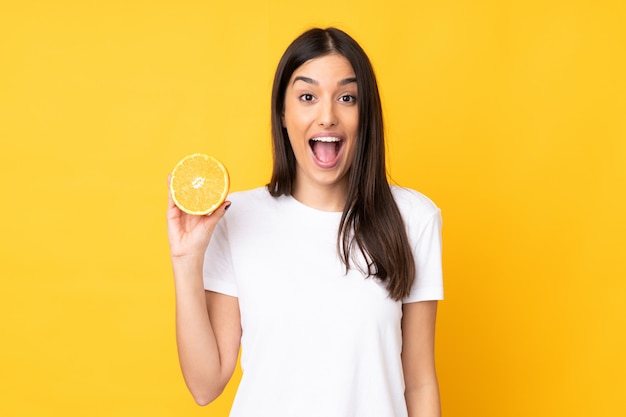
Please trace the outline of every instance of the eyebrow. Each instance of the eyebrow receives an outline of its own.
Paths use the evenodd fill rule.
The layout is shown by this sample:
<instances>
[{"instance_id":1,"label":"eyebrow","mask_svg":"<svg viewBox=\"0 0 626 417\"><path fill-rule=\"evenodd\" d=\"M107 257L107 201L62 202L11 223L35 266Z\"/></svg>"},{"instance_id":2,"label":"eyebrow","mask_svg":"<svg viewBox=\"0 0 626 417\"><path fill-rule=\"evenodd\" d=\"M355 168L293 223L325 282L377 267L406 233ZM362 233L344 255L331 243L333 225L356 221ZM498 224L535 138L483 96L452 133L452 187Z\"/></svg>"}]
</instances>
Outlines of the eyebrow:
<instances>
[{"instance_id":1,"label":"eyebrow","mask_svg":"<svg viewBox=\"0 0 626 417\"><path fill-rule=\"evenodd\" d=\"M296 81L303 81L303 82L315 85L319 85L319 82L309 77L300 76L296 76L294 79L293 83L295 84ZM339 81L338 85L343 86L352 83L356 83L357 81L356 77L350 77Z\"/></svg>"}]
</instances>

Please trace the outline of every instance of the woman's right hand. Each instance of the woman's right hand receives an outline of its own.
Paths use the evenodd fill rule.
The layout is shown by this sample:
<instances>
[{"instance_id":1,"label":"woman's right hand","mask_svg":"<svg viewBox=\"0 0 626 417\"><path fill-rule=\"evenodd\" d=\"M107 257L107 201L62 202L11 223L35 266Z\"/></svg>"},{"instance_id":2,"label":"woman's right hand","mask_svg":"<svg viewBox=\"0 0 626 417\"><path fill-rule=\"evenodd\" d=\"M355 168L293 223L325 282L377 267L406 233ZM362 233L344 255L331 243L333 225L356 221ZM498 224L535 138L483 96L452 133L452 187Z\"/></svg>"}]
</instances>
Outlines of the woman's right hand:
<instances>
[{"instance_id":1,"label":"woman's right hand","mask_svg":"<svg viewBox=\"0 0 626 417\"><path fill-rule=\"evenodd\" d=\"M241 328L238 298L205 290L203 279L204 254L217 224L222 218L231 202L226 201L212 214L204 216L190 215L177 208L169 192L167 216L167 224L175 287L176 303L176 336L179 360L187 386L198 404L205 405L217 398L231 378L237 362L241 336Z\"/></svg>"},{"instance_id":2,"label":"woman's right hand","mask_svg":"<svg viewBox=\"0 0 626 417\"><path fill-rule=\"evenodd\" d=\"M178 208L173 201L169 187L170 178L168 175L168 202L167 219L168 237L170 248L171 257L175 258L191 256L198 256L203 257L214 229L224 215L226 210L230 205L230 201L225 201L217 210L210 214L205 216L187 214Z\"/></svg>"}]
</instances>

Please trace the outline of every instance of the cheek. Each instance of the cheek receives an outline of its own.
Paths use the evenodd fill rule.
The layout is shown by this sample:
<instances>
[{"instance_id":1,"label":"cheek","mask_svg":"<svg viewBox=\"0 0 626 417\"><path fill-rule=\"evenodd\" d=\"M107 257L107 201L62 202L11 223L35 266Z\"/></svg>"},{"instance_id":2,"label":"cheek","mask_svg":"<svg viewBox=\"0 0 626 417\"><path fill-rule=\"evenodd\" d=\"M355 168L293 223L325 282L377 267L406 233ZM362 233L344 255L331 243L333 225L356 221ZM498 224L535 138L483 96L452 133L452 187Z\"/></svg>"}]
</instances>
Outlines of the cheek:
<instances>
[{"instance_id":1,"label":"cheek","mask_svg":"<svg viewBox=\"0 0 626 417\"><path fill-rule=\"evenodd\" d=\"M292 132L297 128L298 124L298 118L297 114L296 114L288 108L287 107L283 113L282 119L283 127L291 132Z\"/></svg>"},{"instance_id":2,"label":"cheek","mask_svg":"<svg viewBox=\"0 0 626 417\"><path fill-rule=\"evenodd\" d=\"M303 141L308 134L309 136L310 124L307 120L300 115L291 115L287 114L285 119L284 128L286 129L289 136L290 140L296 140Z\"/></svg>"},{"instance_id":3,"label":"cheek","mask_svg":"<svg viewBox=\"0 0 626 417\"><path fill-rule=\"evenodd\" d=\"M359 121L358 110L355 105L355 107L349 109L349 111L345 115L344 121L346 129L352 133L350 134L356 137L358 134Z\"/></svg>"}]
</instances>

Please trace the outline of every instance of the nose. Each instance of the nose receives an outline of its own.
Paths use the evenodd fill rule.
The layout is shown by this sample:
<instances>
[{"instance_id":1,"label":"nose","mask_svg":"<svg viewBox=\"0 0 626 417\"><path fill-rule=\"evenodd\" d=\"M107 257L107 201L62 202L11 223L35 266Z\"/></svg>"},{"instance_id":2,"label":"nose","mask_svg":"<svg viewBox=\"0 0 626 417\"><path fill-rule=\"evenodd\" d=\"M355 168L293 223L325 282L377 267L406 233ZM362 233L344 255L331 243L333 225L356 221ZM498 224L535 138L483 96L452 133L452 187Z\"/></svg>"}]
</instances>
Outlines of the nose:
<instances>
[{"instance_id":1,"label":"nose","mask_svg":"<svg viewBox=\"0 0 626 417\"><path fill-rule=\"evenodd\" d=\"M337 119L334 104L331 99L330 101L325 101L321 103L319 107L318 122L319 126L326 128L337 125Z\"/></svg>"}]
</instances>

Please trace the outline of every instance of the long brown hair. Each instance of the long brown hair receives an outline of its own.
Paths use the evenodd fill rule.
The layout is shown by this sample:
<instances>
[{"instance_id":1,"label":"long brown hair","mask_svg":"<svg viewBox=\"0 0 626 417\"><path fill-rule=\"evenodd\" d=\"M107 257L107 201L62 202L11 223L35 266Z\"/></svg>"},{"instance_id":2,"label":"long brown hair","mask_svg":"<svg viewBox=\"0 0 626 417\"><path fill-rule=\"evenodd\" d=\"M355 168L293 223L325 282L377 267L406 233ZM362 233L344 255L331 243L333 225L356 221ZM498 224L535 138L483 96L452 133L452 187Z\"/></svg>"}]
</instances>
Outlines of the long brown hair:
<instances>
[{"instance_id":1,"label":"long brown hair","mask_svg":"<svg viewBox=\"0 0 626 417\"><path fill-rule=\"evenodd\" d=\"M359 127L355 158L349 172L349 182L346 204L343 210L338 235L338 249L344 265L349 270L353 251L358 250L366 261L365 272L370 276L375 276L384 282L391 298L400 300L408 295L415 278L415 265L403 220L393 197L386 175L384 133L381 102L374 72L368 57L356 41L343 31L335 28L320 29L316 28L305 32L291 43L280 60L275 75L272 93L272 110L271 114L274 164L271 180L267 186L271 196L291 195L296 174L296 159L290 144L287 132L282 123L286 89L290 78L296 69L309 60L333 53L342 54L351 64L356 76L359 94L357 99Z\"/></svg>"}]
</instances>

